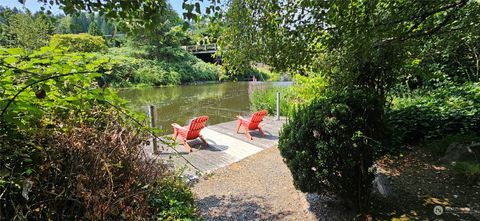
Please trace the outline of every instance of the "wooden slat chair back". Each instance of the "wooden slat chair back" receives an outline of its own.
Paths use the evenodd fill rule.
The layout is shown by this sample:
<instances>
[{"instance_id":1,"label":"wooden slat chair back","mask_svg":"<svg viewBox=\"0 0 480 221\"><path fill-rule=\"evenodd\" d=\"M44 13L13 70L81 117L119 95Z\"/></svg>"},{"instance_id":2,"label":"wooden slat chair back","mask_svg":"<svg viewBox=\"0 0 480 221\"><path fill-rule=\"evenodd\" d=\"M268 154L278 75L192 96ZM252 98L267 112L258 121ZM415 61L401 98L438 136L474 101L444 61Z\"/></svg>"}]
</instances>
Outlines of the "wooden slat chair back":
<instances>
[{"instance_id":1,"label":"wooden slat chair back","mask_svg":"<svg viewBox=\"0 0 480 221\"><path fill-rule=\"evenodd\" d=\"M261 111L255 112L251 118L247 127L249 128L247 129L253 130L257 129L260 123L263 119L268 113L268 111L267 110L263 110Z\"/></svg>"},{"instance_id":2,"label":"wooden slat chair back","mask_svg":"<svg viewBox=\"0 0 480 221\"><path fill-rule=\"evenodd\" d=\"M183 144L187 151L187 152L191 152L192 150L188 143L187 144L187 140L192 140L198 138L200 138L204 144L209 145L200 133L201 131L205 126L208 120L208 116L199 116L201 117L194 118L190 123L188 126L183 127L175 123L171 124L174 130L173 139L175 139L178 137L181 139Z\"/></svg>"},{"instance_id":3,"label":"wooden slat chair back","mask_svg":"<svg viewBox=\"0 0 480 221\"><path fill-rule=\"evenodd\" d=\"M200 131L205 127L206 123L208 120L208 116L203 116L195 118L191 121L188 129L189 129L186 139L195 139L200 136Z\"/></svg>"},{"instance_id":4,"label":"wooden slat chair back","mask_svg":"<svg viewBox=\"0 0 480 221\"><path fill-rule=\"evenodd\" d=\"M240 127L244 128L245 134L248 138L252 140L253 139L250 134L248 130L256 130L258 129L262 135L263 136L265 136L265 134L260 126L260 124L263 120L264 117L268 114L268 110L260 110L262 111L255 112L250 119L246 119L240 116L237 116L238 121L236 129L237 134L238 133L240 129Z\"/></svg>"}]
</instances>

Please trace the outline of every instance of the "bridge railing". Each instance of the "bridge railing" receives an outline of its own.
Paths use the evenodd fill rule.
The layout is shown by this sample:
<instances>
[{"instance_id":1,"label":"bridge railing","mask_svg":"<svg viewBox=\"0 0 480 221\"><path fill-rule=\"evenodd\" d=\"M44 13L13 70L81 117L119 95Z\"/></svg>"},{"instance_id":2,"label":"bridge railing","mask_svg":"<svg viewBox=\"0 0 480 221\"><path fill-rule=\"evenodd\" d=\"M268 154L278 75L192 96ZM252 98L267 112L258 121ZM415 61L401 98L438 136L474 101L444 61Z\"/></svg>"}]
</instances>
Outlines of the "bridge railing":
<instances>
[{"instance_id":1,"label":"bridge railing","mask_svg":"<svg viewBox=\"0 0 480 221\"><path fill-rule=\"evenodd\" d=\"M199 45L192 45L180 46L185 50L191 52L196 52L213 51L217 51L218 49L218 45L215 43L211 44Z\"/></svg>"}]
</instances>

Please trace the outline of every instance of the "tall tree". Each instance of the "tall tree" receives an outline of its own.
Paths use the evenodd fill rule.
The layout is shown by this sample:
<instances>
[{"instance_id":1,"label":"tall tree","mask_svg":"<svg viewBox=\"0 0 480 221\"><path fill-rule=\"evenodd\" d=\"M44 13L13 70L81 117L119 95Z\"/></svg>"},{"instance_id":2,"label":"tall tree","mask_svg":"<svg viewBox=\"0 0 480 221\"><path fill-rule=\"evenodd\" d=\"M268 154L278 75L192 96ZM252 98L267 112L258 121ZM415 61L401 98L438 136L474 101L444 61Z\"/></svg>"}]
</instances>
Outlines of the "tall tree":
<instances>
[{"instance_id":1,"label":"tall tree","mask_svg":"<svg viewBox=\"0 0 480 221\"><path fill-rule=\"evenodd\" d=\"M141 26L134 24L126 22L120 22L121 27L125 30L131 30L130 34L130 38L134 39L133 42L140 45L150 45L149 49L152 54L156 53L157 49L167 46L178 46L180 43L182 32L181 28L179 27L182 21L176 12L171 6L170 4L167 4L162 13L157 24L154 28L146 30Z\"/></svg>"},{"instance_id":2,"label":"tall tree","mask_svg":"<svg viewBox=\"0 0 480 221\"><path fill-rule=\"evenodd\" d=\"M461 0L429 1L322 1L309 0L305 1L247 0L231 0L227 16L227 27L223 36L222 47L229 49L222 52L225 64L234 67L239 67L252 61L261 61L283 70L292 69L296 71L306 69L324 73L331 77L333 81L344 86L363 86L374 88L381 94L391 86L402 72L403 64L409 61L411 49L422 45L433 36L447 36L456 33L480 29L480 23L471 21L480 19L479 1Z\"/></svg>"},{"instance_id":3,"label":"tall tree","mask_svg":"<svg viewBox=\"0 0 480 221\"><path fill-rule=\"evenodd\" d=\"M31 50L40 48L48 43L50 26L44 18L40 16L34 19L30 14L22 13L18 13L13 15L8 18L9 21L3 30L5 38L3 45L7 47L19 47Z\"/></svg>"},{"instance_id":4,"label":"tall tree","mask_svg":"<svg viewBox=\"0 0 480 221\"><path fill-rule=\"evenodd\" d=\"M73 33L72 17L68 15L58 19L55 32L59 34L68 34Z\"/></svg>"},{"instance_id":5,"label":"tall tree","mask_svg":"<svg viewBox=\"0 0 480 221\"><path fill-rule=\"evenodd\" d=\"M468 36L476 39L480 28L480 2L471 0L416 1L393 0L389 1L339 0L322 1L314 0L292 1L264 0L231 0L226 18L227 26L221 40L222 56L225 66L232 68L249 67L251 62L264 62L278 69L306 73L320 73L328 78L330 85L326 99L315 102L294 113L294 119L280 137L280 151L293 175L296 187L305 192L337 191L342 196L349 196L353 207L365 213L368 208L368 197L372 179L370 169L374 159L373 148L384 139L383 121L386 98L394 85L408 73L408 66L415 59L430 52L428 47L433 48L431 42L438 43L448 39L446 46L455 48L465 42L473 43L465 38L461 44L450 40L469 32ZM438 58L446 54L431 56ZM426 49L426 53L419 50ZM474 57L476 53L469 53Z\"/></svg>"},{"instance_id":6,"label":"tall tree","mask_svg":"<svg viewBox=\"0 0 480 221\"><path fill-rule=\"evenodd\" d=\"M102 33L97 24L95 21L92 21L89 26L88 30L88 34L96 36L101 36L102 34Z\"/></svg>"}]
</instances>

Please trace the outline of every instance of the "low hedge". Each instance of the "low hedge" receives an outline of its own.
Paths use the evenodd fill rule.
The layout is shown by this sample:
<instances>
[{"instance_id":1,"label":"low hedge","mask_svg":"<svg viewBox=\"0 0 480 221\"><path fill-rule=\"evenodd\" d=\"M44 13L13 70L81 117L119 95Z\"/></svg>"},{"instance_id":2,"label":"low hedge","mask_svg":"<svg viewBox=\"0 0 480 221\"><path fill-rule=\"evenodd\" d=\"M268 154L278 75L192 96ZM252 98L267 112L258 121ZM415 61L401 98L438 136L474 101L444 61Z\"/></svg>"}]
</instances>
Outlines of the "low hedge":
<instances>
[{"instance_id":1,"label":"low hedge","mask_svg":"<svg viewBox=\"0 0 480 221\"><path fill-rule=\"evenodd\" d=\"M393 106L388 109L386 113L386 120L392 133L392 141L395 146L401 145L414 144L425 140L437 138L449 134L476 132L480 131L480 83L469 83L462 85L452 85L446 86L432 90L427 90L416 92L413 96L405 98L399 98L394 101Z\"/></svg>"},{"instance_id":2,"label":"low hedge","mask_svg":"<svg viewBox=\"0 0 480 221\"><path fill-rule=\"evenodd\" d=\"M105 41L102 37L98 36L94 36L84 33L79 34L57 34L53 35L50 42L50 46L56 48L60 48L67 47L69 52L98 52L107 50L107 46Z\"/></svg>"}]
</instances>

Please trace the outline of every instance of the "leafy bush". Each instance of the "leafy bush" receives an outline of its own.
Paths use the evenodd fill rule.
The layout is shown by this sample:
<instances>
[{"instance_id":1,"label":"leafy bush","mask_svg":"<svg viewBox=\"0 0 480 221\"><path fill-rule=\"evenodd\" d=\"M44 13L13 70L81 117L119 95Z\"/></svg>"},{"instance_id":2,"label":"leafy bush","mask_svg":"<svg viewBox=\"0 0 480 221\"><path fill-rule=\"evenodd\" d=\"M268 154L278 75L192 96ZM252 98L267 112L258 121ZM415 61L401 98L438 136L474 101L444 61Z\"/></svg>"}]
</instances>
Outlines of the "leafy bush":
<instances>
[{"instance_id":1,"label":"leafy bush","mask_svg":"<svg viewBox=\"0 0 480 221\"><path fill-rule=\"evenodd\" d=\"M204 81L213 81L218 80L219 77L219 73L222 71L220 66L214 64L203 62L198 62L193 65L193 69L198 73L197 76L198 76L197 79L200 79Z\"/></svg>"},{"instance_id":2,"label":"leafy bush","mask_svg":"<svg viewBox=\"0 0 480 221\"><path fill-rule=\"evenodd\" d=\"M168 217L179 219L193 219L196 211L193 206L191 192L161 164L152 159L145 158L144 141L149 137L144 127L132 123L125 113L142 120L142 116L138 116L123 108L123 102L100 81L105 73L111 66L107 61L90 54L65 54L57 49L43 47L41 51L28 54L22 49L0 50L0 215L8 220L146 220ZM150 199L168 199L168 203L156 204Z\"/></svg>"},{"instance_id":3,"label":"leafy bush","mask_svg":"<svg viewBox=\"0 0 480 221\"><path fill-rule=\"evenodd\" d=\"M299 107L292 115L288 122L283 128L280 135L279 148L284 159L293 176L295 186L304 192L325 193L335 194L343 198L352 207L364 212L368 208L368 204L373 178L370 168L373 164L376 151L380 148L379 142L383 137L383 123L381 119L383 112L383 100L366 91L349 92L333 93L324 98L313 101L309 104Z\"/></svg>"},{"instance_id":4,"label":"leafy bush","mask_svg":"<svg viewBox=\"0 0 480 221\"><path fill-rule=\"evenodd\" d=\"M287 116L290 111L292 103L290 100L290 94L291 88L287 87L259 87L255 88L252 93L251 99L250 99L252 111L267 110L271 114L276 114L276 95L277 91L280 92L281 97L280 98L280 114L283 116Z\"/></svg>"},{"instance_id":5,"label":"leafy bush","mask_svg":"<svg viewBox=\"0 0 480 221\"><path fill-rule=\"evenodd\" d=\"M181 77L179 73L173 70L169 70L163 62L144 61L141 65L139 69L135 71L132 79L132 83L137 84L143 84L157 86L165 85L178 84L181 82Z\"/></svg>"},{"instance_id":6,"label":"leafy bush","mask_svg":"<svg viewBox=\"0 0 480 221\"><path fill-rule=\"evenodd\" d=\"M60 48L64 47L68 48L68 52L96 52L105 51L107 48L105 40L99 36L94 36L84 33L79 34L57 34L53 35L50 42L50 46L56 48Z\"/></svg>"},{"instance_id":7,"label":"leafy bush","mask_svg":"<svg viewBox=\"0 0 480 221\"><path fill-rule=\"evenodd\" d=\"M321 98L325 95L327 83L325 79L321 76L309 77L298 75L294 76L294 82L293 86L287 88L283 87L264 87L262 83L257 85L252 92L251 102L251 106L254 111L257 110L265 109L269 110L269 113L275 113L276 109L276 92L280 90L281 96L281 114L286 116L295 105L307 103L315 99Z\"/></svg>"},{"instance_id":8,"label":"leafy bush","mask_svg":"<svg viewBox=\"0 0 480 221\"><path fill-rule=\"evenodd\" d=\"M267 77L265 78L269 80L267 81L280 81L281 79L281 75L279 72L273 71L271 67L264 65L258 65L258 66L254 68L259 71L261 73Z\"/></svg>"},{"instance_id":9,"label":"leafy bush","mask_svg":"<svg viewBox=\"0 0 480 221\"><path fill-rule=\"evenodd\" d=\"M300 103L309 102L316 98L318 98L324 95L328 84L327 80L322 75L304 76L296 74L293 79L295 83L292 89L292 98L295 102Z\"/></svg>"},{"instance_id":10,"label":"leafy bush","mask_svg":"<svg viewBox=\"0 0 480 221\"><path fill-rule=\"evenodd\" d=\"M0 209L2 215L11 218L15 217L39 220L76 220L80 219L97 220L135 220L142 217L146 219L175 220L182 218L195 218L196 210L193 204L193 195L185 184L167 171L165 166L143 157L144 142L147 138L145 132L140 132L131 126L114 110L100 109L86 113L86 117L94 119L94 122L77 123L75 114L71 116L72 121L64 120L55 121L60 125L65 125L69 127L39 128L33 136L23 135L22 139L1 139L0 157L6 168L2 168L0 191L5 192ZM62 132L67 128L69 132Z\"/></svg>"},{"instance_id":11,"label":"leafy bush","mask_svg":"<svg viewBox=\"0 0 480 221\"><path fill-rule=\"evenodd\" d=\"M159 220L196 220L196 215L197 211L194 205L194 198L193 194L183 180L179 179L177 175L174 177L167 177L164 179L159 180L154 184L152 189L152 193L149 197L149 203L152 209L154 209L153 216Z\"/></svg>"},{"instance_id":12,"label":"leafy bush","mask_svg":"<svg viewBox=\"0 0 480 221\"><path fill-rule=\"evenodd\" d=\"M471 83L458 86L452 85L443 87L433 90L421 91L408 98L400 98L396 100L391 108L387 111L386 118L388 124L391 129L393 134L392 138L395 146L398 145L413 144L428 139L432 139L449 134L476 132L480 131L480 83Z\"/></svg>"},{"instance_id":13,"label":"leafy bush","mask_svg":"<svg viewBox=\"0 0 480 221\"><path fill-rule=\"evenodd\" d=\"M460 175L465 177L466 179L467 180L473 183L480 181L480 164L477 160L477 162L466 161L462 161L460 162L456 162L452 167L453 170Z\"/></svg>"},{"instance_id":14,"label":"leafy bush","mask_svg":"<svg viewBox=\"0 0 480 221\"><path fill-rule=\"evenodd\" d=\"M107 78L108 82L115 86L120 86L143 85L151 86L174 85L187 83L197 81L211 81L218 80L221 68L213 64L206 63L182 50L173 48L163 49L154 56L142 50L127 48L118 48L110 50L106 56L114 60L114 64L112 70L112 74ZM162 59L157 59L156 56L162 57Z\"/></svg>"},{"instance_id":15,"label":"leafy bush","mask_svg":"<svg viewBox=\"0 0 480 221\"><path fill-rule=\"evenodd\" d=\"M267 81L269 76L268 73L263 71L256 68L250 67L251 68L241 69L242 70L228 71L228 70L220 76L220 80L225 81L232 81L230 80L239 81L251 81L254 76L259 81Z\"/></svg>"},{"instance_id":16,"label":"leafy bush","mask_svg":"<svg viewBox=\"0 0 480 221\"><path fill-rule=\"evenodd\" d=\"M472 133L468 133L466 134L450 134L442 136L440 139L429 140L426 144L426 148L433 154L438 157L444 156L449 146L453 143L463 143L467 144L472 142L480 142L480 138L478 134Z\"/></svg>"}]
</instances>

